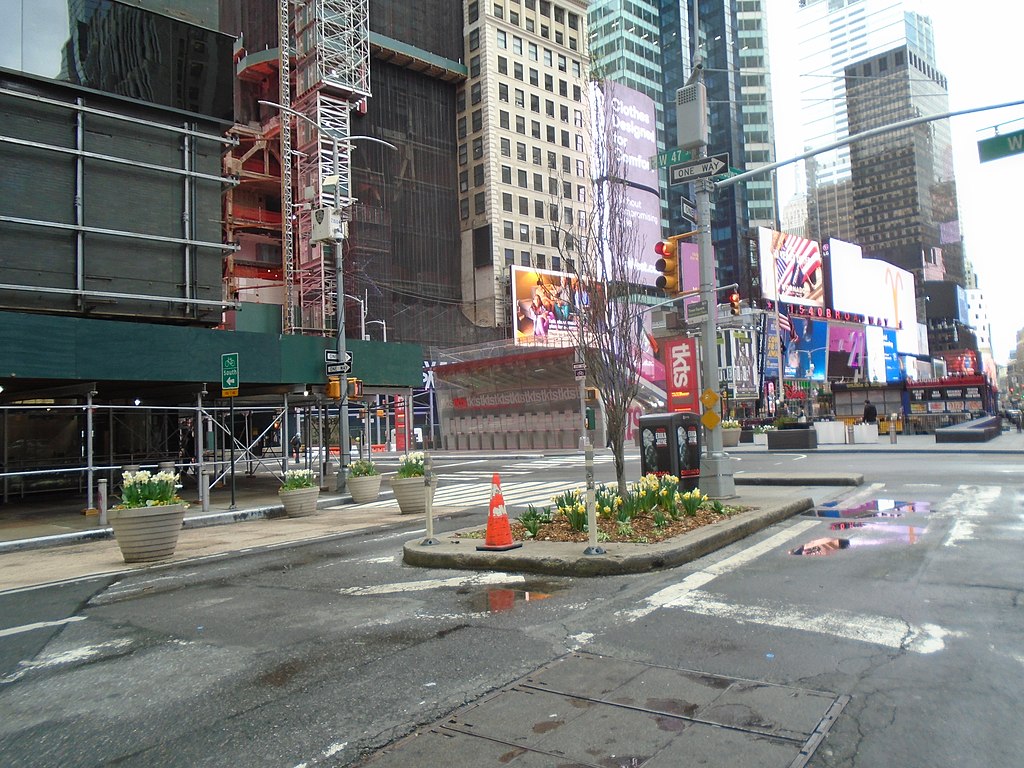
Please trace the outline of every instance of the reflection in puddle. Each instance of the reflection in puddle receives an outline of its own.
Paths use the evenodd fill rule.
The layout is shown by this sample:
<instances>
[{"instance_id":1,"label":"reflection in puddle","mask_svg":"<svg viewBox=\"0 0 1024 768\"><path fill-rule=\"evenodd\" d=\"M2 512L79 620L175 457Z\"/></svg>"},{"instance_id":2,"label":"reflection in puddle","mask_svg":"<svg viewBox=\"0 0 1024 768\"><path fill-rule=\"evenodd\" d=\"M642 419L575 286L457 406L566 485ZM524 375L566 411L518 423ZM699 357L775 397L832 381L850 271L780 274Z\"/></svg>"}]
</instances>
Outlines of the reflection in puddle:
<instances>
[{"instance_id":1,"label":"reflection in puddle","mask_svg":"<svg viewBox=\"0 0 1024 768\"><path fill-rule=\"evenodd\" d=\"M817 556L829 555L842 549L850 548L851 539L839 538L819 538L808 542L791 551L790 554L796 555Z\"/></svg>"},{"instance_id":2,"label":"reflection in puddle","mask_svg":"<svg viewBox=\"0 0 1024 768\"><path fill-rule=\"evenodd\" d=\"M549 583L529 584L527 589L491 588L469 595L470 609L474 612L489 612L493 613L509 611L515 608L517 604L532 602L549 598L556 592L564 588L558 585Z\"/></svg>"},{"instance_id":3,"label":"reflection in puddle","mask_svg":"<svg viewBox=\"0 0 1024 768\"><path fill-rule=\"evenodd\" d=\"M831 502L820 505L807 516L841 518L898 517L908 514L926 514L931 512L931 502L892 500L894 499L874 499L854 507L841 508L837 502Z\"/></svg>"}]
</instances>

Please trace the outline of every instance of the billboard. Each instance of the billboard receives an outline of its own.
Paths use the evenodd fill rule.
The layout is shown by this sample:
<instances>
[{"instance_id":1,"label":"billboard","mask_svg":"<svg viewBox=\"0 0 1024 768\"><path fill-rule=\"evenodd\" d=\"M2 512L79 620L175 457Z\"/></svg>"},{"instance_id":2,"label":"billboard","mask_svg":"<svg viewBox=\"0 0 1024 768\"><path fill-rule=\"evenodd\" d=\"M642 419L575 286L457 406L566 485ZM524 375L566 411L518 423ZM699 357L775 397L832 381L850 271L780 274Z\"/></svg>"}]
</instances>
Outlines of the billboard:
<instances>
[{"instance_id":1,"label":"billboard","mask_svg":"<svg viewBox=\"0 0 1024 768\"><path fill-rule=\"evenodd\" d=\"M848 381L856 380L861 381L867 379L867 366L865 325L828 322L828 343L827 376L829 380Z\"/></svg>"},{"instance_id":2,"label":"billboard","mask_svg":"<svg viewBox=\"0 0 1024 768\"><path fill-rule=\"evenodd\" d=\"M656 113L654 101L643 94L619 84L606 81L592 84L592 95L595 108L595 137L608 136L614 157L612 161L615 173L626 180L626 190L624 215L628 226L636 235L634 251L627 268L638 272L638 283L652 285L660 274L654 266L658 258L653 248L662 236L658 170L650 168L649 158L657 153ZM607 177L609 163L597 154L590 159L594 178ZM607 146L595 140L594 152L600 152Z\"/></svg>"},{"instance_id":3,"label":"billboard","mask_svg":"<svg viewBox=\"0 0 1024 768\"><path fill-rule=\"evenodd\" d=\"M667 410L672 412L700 413L699 394L699 374L695 338L679 338L668 341L664 344L666 377Z\"/></svg>"},{"instance_id":4,"label":"billboard","mask_svg":"<svg viewBox=\"0 0 1024 768\"><path fill-rule=\"evenodd\" d=\"M784 356L785 379L796 379L825 380L827 365L828 326L827 321L793 317L791 320L796 338L787 340Z\"/></svg>"},{"instance_id":5,"label":"billboard","mask_svg":"<svg viewBox=\"0 0 1024 768\"><path fill-rule=\"evenodd\" d=\"M821 255L818 244L814 241L761 227L758 231L762 293L763 298L797 304L821 307L824 303L824 275Z\"/></svg>"},{"instance_id":6,"label":"billboard","mask_svg":"<svg viewBox=\"0 0 1024 768\"><path fill-rule=\"evenodd\" d=\"M581 286L579 279L566 273L522 267L511 266L511 286L513 310L514 339L516 344L544 344L552 346L573 346L575 342L579 308L589 302L589 298Z\"/></svg>"}]
</instances>

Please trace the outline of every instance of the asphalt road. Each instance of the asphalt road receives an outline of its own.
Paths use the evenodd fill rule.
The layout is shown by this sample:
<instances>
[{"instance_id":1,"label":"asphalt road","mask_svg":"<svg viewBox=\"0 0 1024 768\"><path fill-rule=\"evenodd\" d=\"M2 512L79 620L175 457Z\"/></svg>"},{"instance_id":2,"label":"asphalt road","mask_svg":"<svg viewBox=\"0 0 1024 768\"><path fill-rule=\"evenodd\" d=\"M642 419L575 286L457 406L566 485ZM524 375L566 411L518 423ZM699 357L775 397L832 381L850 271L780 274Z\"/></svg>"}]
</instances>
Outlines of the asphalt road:
<instances>
[{"instance_id":1,"label":"asphalt road","mask_svg":"<svg viewBox=\"0 0 1024 768\"><path fill-rule=\"evenodd\" d=\"M573 650L651 664L824 691L851 698L809 763L814 766L1006 766L1019 764L1024 745L1018 711L1024 676L1021 612L1022 469L1009 455L746 455L736 471L840 469L865 473L865 485L857 489L816 489L815 499L846 495L828 514L880 498L925 503L899 517L882 502L884 517L796 517L681 569L644 575L595 579L543 578L414 569L401 564L400 544L420 534L416 529L378 532L160 571L0 595L3 628L55 621L32 631L0 630L0 762L6 766L345 766ZM579 468L556 459L503 463L503 484L562 483ZM495 464L460 460L438 467L447 484L486 482ZM793 556L791 550L820 538L846 538L852 543L825 556ZM488 499L438 523L440 531L482 521ZM598 464L598 481L612 481L610 465Z\"/></svg>"}]
</instances>

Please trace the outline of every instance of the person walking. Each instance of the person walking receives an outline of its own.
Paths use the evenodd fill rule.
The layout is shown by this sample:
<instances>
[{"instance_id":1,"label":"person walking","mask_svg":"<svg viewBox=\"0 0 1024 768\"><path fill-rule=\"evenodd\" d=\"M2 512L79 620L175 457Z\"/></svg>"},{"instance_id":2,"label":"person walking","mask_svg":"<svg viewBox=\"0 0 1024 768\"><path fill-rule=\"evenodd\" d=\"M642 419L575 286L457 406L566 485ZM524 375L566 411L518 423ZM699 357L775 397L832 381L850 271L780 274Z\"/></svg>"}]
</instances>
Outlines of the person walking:
<instances>
[{"instance_id":1,"label":"person walking","mask_svg":"<svg viewBox=\"0 0 1024 768\"><path fill-rule=\"evenodd\" d=\"M866 399L865 402L862 420L863 422L872 424L876 423L877 417L877 408L871 403L870 399Z\"/></svg>"},{"instance_id":2,"label":"person walking","mask_svg":"<svg viewBox=\"0 0 1024 768\"><path fill-rule=\"evenodd\" d=\"M300 458L301 438L297 433L291 437L290 444L292 457L295 462L299 462Z\"/></svg>"}]
</instances>

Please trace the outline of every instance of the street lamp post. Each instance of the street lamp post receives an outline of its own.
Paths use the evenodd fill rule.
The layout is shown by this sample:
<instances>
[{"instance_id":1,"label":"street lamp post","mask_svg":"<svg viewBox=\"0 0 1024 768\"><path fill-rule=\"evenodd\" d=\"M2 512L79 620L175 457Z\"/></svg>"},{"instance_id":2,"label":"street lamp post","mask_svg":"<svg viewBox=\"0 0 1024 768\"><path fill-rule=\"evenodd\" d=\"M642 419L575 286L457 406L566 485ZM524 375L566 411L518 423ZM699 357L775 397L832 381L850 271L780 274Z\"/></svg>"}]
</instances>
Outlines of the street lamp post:
<instances>
[{"instance_id":1,"label":"street lamp post","mask_svg":"<svg viewBox=\"0 0 1024 768\"><path fill-rule=\"evenodd\" d=\"M336 350L339 363L344 363L347 359L345 326L342 245L348 227L344 226L341 238L333 241L335 250L336 302ZM266 100L258 100L260 104L273 107L288 114L304 120L315 128L321 134L330 137L332 144L332 168L337 179L335 190L335 205L340 209L343 199L340 184L339 162L340 158L338 138L312 118L287 106ZM346 490L346 475L349 458L349 427L347 386L343 386L341 393L339 465L336 490L340 493ZM374 137L364 136L348 136L345 143L358 139L371 141L385 145L393 149L398 148L388 142ZM350 203L349 190L345 190L344 203ZM289 216L291 211L283 211L283 215Z\"/></svg>"},{"instance_id":2,"label":"street lamp post","mask_svg":"<svg viewBox=\"0 0 1024 768\"><path fill-rule=\"evenodd\" d=\"M366 320L364 325L378 324L382 326L383 336L383 342L387 343L388 340L387 335L387 326L385 320ZM364 328L364 337L365 335L365 326Z\"/></svg>"}]
</instances>

